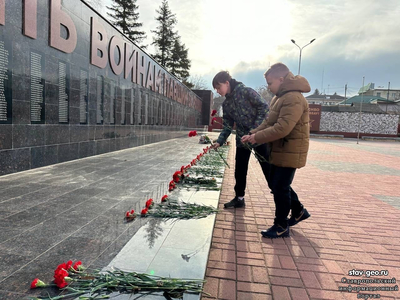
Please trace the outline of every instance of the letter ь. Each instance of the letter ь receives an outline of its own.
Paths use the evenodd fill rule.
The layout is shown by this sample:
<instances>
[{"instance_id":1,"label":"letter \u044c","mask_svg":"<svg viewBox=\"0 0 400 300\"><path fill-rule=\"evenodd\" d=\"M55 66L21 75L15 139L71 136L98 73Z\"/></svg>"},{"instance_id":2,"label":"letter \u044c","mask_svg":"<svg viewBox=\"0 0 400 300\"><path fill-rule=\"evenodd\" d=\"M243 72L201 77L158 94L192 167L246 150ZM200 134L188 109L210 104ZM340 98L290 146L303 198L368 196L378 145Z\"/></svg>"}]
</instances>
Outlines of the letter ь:
<instances>
[{"instance_id":1,"label":"letter \u044c","mask_svg":"<svg viewBox=\"0 0 400 300\"><path fill-rule=\"evenodd\" d=\"M61 10L61 0L51 0L50 15L50 46L62 51L66 53L71 53L75 50L77 42L77 33L76 28L70 16ZM66 40L60 36L61 28L61 24L66 28L68 32Z\"/></svg>"}]
</instances>

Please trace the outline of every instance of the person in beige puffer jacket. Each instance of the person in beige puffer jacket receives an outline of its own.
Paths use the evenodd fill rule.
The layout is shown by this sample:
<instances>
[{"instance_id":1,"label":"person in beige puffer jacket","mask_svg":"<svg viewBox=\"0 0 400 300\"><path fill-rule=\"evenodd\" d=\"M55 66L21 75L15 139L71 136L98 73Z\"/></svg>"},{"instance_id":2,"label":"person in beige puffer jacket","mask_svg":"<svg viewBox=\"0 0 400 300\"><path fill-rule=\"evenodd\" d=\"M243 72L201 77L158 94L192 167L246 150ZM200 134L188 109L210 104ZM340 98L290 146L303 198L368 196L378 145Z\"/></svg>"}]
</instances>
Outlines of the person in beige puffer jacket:
<instances>
[{"instance_id":1,"label":"person in beige puffer jacket","mask_svg":"<svg viewBox=\"0 0 400 300\"><path fill-rule=\"evenodd\" d=\"M284 64L278 63L271 66L269 70L264 74L270 91L276 95L271 102L269 115L260 126L250 131L251 135L242 136L242 142L255 143L259 144L268 143L270 154L269 159L270 165L269 183L273 193L276 208L275 213L274 225L270 228L261 232L262 236L272 238L289 236L289 227L294 225L303 220L307 219L310 215L300 202L297 195L291 187L296 169L305 167L309 145L309 111L308 102L301 93L311 91L308 81L302 76L294 76ZM291 217L287 219L290 210L292 210Z\"/></svg>"}]
</instances>

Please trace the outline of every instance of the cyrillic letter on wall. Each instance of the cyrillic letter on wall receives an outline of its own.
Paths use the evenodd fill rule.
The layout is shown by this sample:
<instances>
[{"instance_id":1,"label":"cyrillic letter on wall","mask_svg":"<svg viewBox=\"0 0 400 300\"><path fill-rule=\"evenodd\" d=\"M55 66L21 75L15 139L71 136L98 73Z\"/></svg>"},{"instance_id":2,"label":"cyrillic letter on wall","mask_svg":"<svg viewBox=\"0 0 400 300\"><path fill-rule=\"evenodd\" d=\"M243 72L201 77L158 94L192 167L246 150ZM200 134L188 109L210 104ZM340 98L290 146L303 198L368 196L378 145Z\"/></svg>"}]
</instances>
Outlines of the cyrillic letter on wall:
<instances>
[{"instance_id":1,"label":"cyrillic letter on wall","mask_svg":"<svg viewBox=\"0 0 400 300\"><path fill-rule=\"evenodd\" d=\"M23 33L24 35L34 39L38 38L37 37L37 0L24 0L23 7Z\"/></svg>"},{"instance_id":2,"label":"cyrillic letter on wall","mask_svg":"<svg viewBox=\"0 0 400 300\"><path fill-rule=\"evenodd\" d=\"M70 16L61 10L61 0L51 0L50 17L50 46L62 51L66 53L72 53L75 49L77 42L77 33L76 28ZM60 36L61 28L61 24L66 28L68 33L66 40Z\"/></svg>"},{"instance_id":3,"label":"cyrillic letter on wall","mask_svg":"<svg viewBox=\"0 0 400 300\"><path fill-rule=\"evenodd\" d=\"M125 58L124 51L124 44L123 40L119 37L117 36L113 36L110 41L109 50L109 59L112 71L113 71L115 75L119 75L122 73L124 66L124 56ZM117 64L115 60L115 50L118 49L119 51L119 63Z\"/></svg>"},{"instance_id":4,"label":"cyrillic letter on wall","mask_svg":"<svg viewBox=\"0 0 400 300\"><path fill-rule=\"evenodd\" d=\"M0 25L5 25L5 0L0 0Z\"/></svg>"},{"instance_id":5,"label":"cyrillic letter on wall","mask_svg":"<svg viewBox=\"0 0 400 300\"><path fill-rule=\"evenodd\" d=\"M103 26L95 19L91 17L91 64L92 64L101 68L105 68L107 64L107 35L105 30ZM100 51L101 56L98 55Z\"/></svg>"}]
</instances>

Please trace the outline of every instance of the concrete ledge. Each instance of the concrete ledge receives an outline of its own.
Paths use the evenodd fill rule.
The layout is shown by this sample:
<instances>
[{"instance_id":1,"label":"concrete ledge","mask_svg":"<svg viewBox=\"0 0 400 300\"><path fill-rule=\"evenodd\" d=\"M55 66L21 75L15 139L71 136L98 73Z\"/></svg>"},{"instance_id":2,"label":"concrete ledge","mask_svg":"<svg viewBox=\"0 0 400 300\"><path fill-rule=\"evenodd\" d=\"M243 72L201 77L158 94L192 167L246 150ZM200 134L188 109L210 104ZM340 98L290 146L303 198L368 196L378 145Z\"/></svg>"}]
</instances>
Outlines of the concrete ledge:
<instances>
[{"instance_id":1,"label":"concrete ledge","mask_svg":"<svg viewBox=\"0 0 400 300\"><path fill-rule=\"evenodd\" d=\"M321 134L310 134L310 137L315 138L326 138L339 139L343 139L344 137L344 135L337 135Z\"/></svg>"},{"instance_id":2,"label":"concrete ledge","mask_svg":"<svg viewBox=\"0 0 400 300\"><path fill-rule=\"evenodd\" d=\"M368 140L385 141L389 141L400 142L400 138L392 137L376 137L368 136L364 136L363 135L362 140Z\"/></svg>"}]
</instances>

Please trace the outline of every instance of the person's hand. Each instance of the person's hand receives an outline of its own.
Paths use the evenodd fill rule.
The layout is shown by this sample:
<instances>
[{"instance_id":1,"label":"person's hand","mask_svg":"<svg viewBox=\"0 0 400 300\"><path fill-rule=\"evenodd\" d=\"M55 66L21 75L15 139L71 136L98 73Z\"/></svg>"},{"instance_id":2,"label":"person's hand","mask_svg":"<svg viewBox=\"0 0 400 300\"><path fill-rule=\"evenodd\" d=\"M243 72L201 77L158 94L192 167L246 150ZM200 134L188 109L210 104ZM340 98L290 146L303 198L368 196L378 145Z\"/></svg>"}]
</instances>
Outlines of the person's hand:
<instances>
[{"instance_id":1,"label":"person's hand","mask_svg":"<svg viewBox=\"0 0 400 300\"><path fill-rule=\"evenodd\" d=\"M219 143L214 143L211 147L211 148L216 150L217 149L221 146L220 145Z\"/></svg>"},{"instance_id":2,"label":"person's hand","mask_svg":"<svg viewBox=\"0 0 400 300\"><path fill-rule=\"evenodd\" d=\"M243 137L242 135L241 141L242 143L246 143L250 137L250 135L244 135Z\"/></svg>"},{"instance_id":3,"label":"person's hand","mask_svg":"<svg viewBox=\"0 0 400 300\"><path fill-rule=\"evenodd\" d=\"M252 135L244 135L241 140L242 143L247 143L256 144L255 138L255 134L250 134Z\"/></svg>"}]
</instances>

